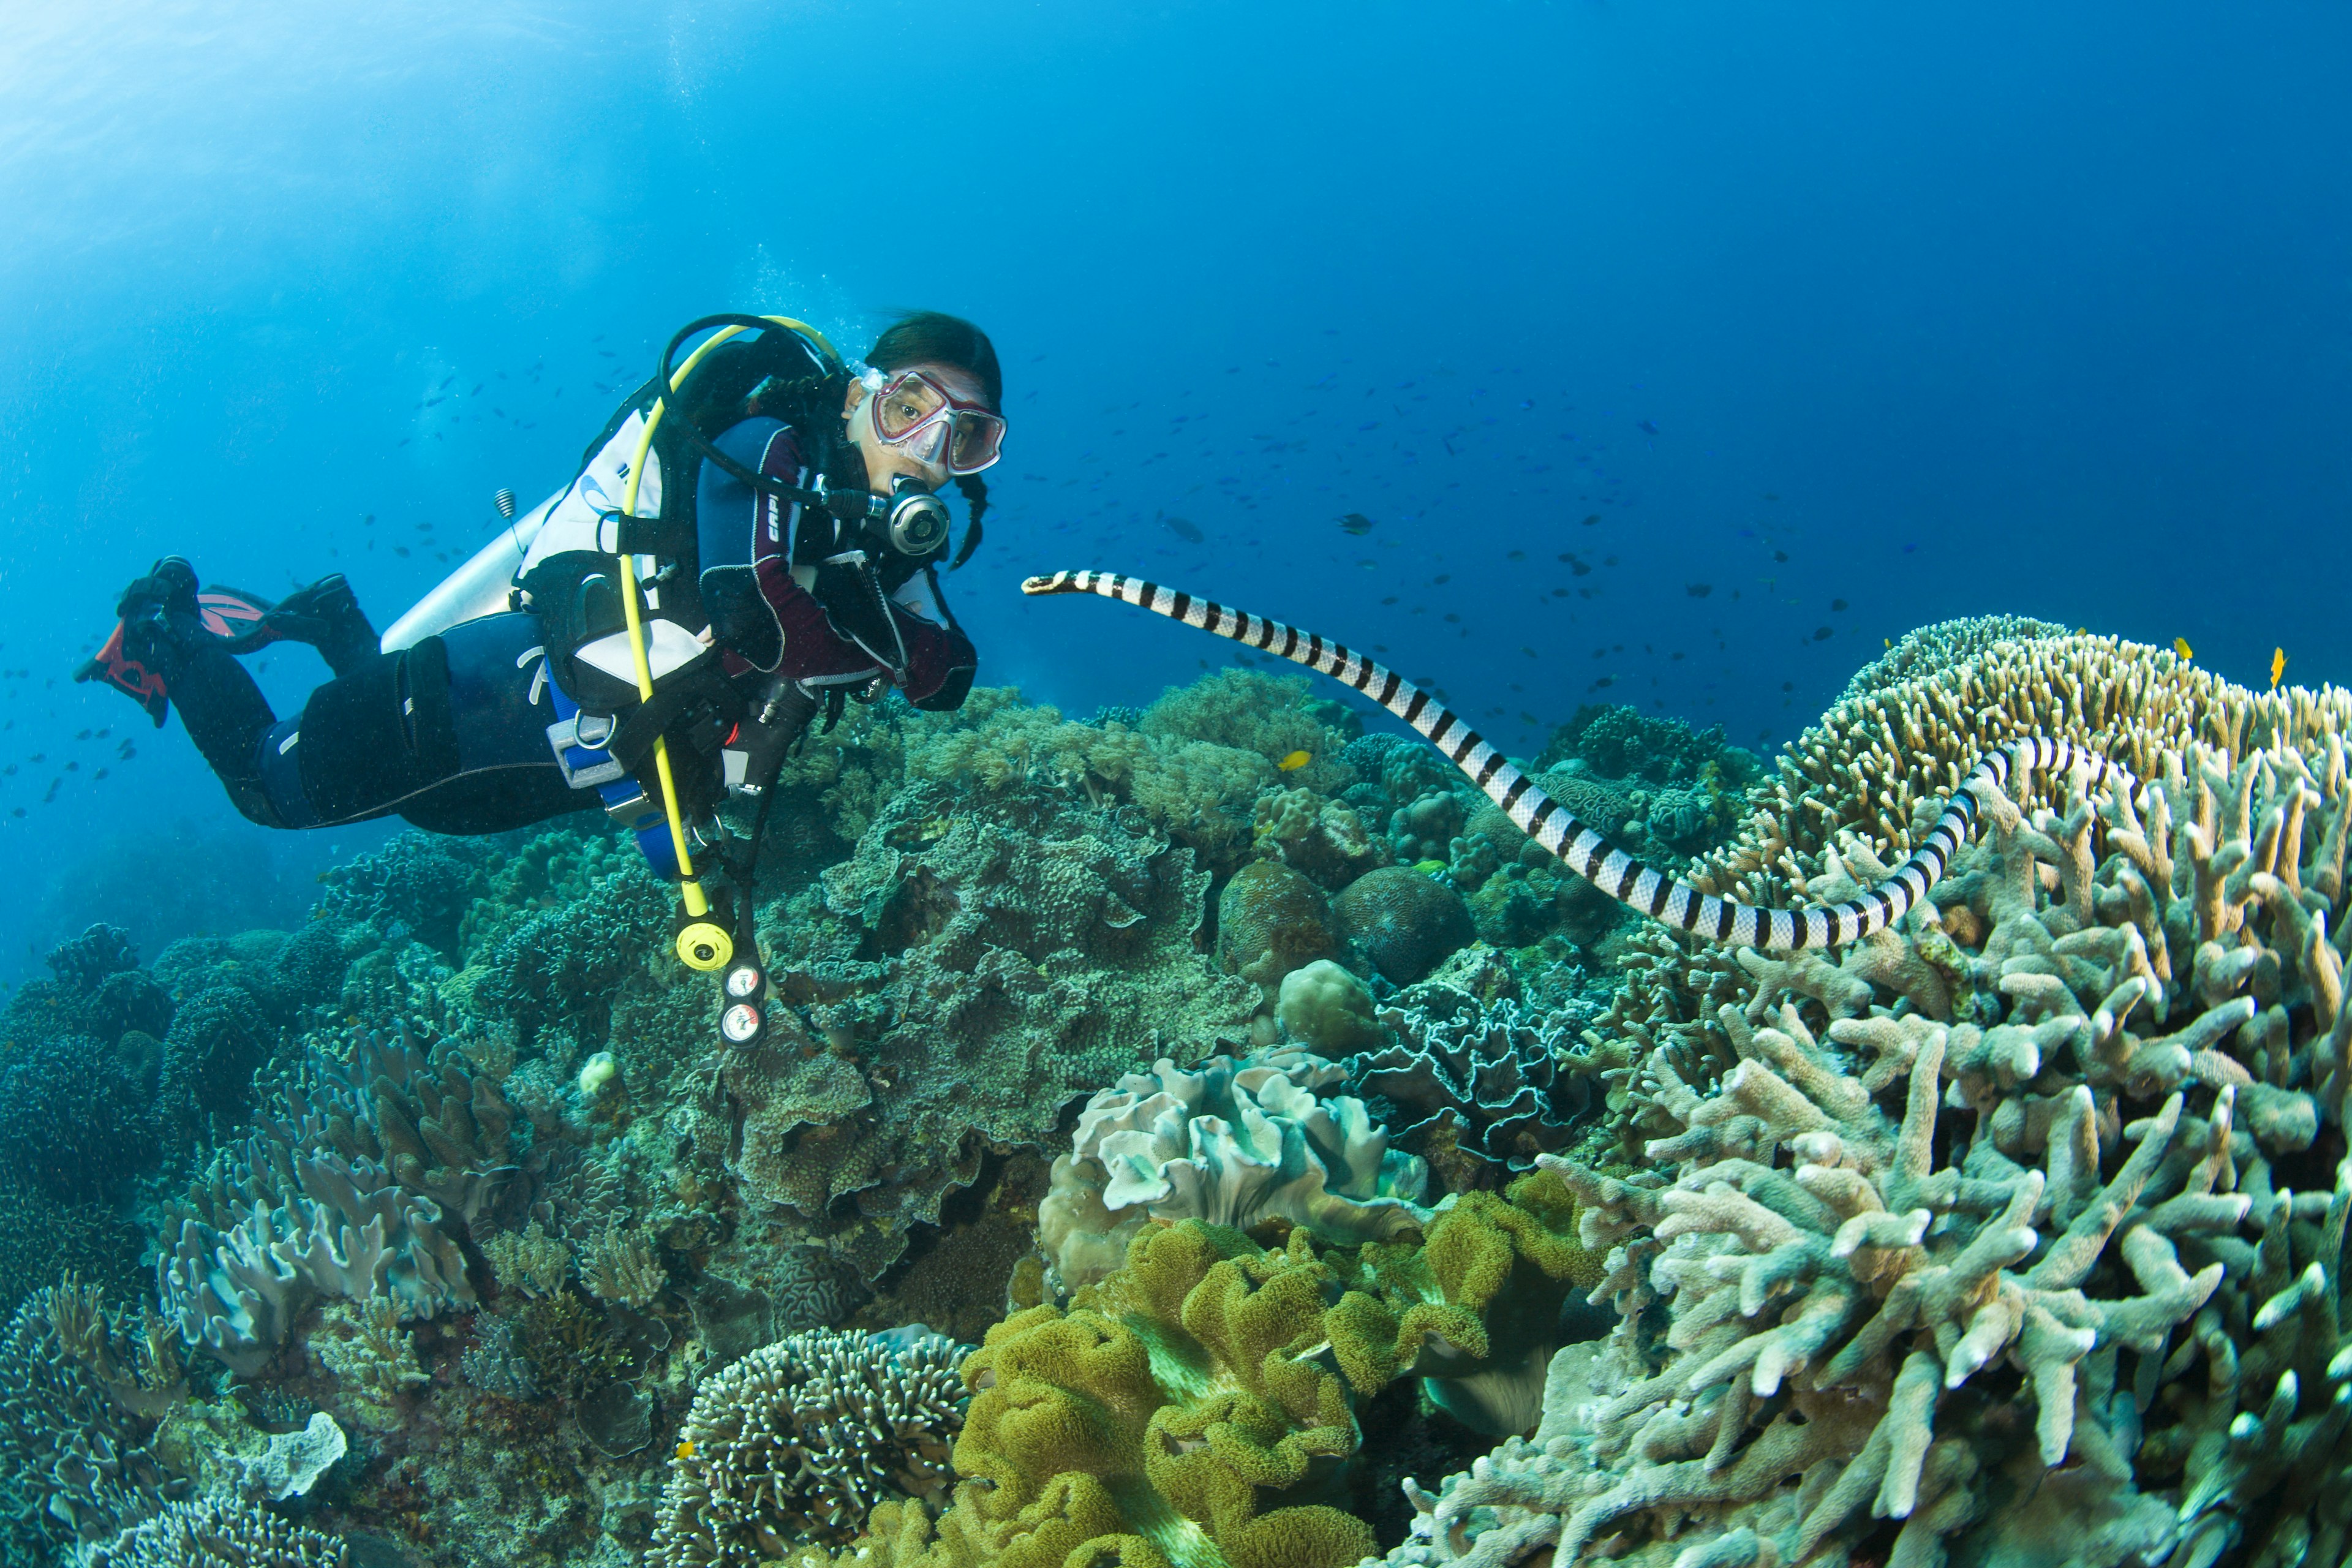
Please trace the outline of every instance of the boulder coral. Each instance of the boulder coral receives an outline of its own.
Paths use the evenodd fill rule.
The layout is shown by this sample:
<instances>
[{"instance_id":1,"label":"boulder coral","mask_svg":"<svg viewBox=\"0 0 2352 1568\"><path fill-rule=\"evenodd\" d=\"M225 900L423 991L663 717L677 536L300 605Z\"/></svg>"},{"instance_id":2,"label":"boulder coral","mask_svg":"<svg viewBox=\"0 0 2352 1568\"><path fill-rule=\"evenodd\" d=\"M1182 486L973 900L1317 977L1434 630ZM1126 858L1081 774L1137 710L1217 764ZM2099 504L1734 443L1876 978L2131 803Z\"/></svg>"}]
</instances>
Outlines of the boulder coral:
<instances>
[{"instance_id":1,"label":"boulder coral","mask_svg":"<svg viewBox=\"0 0 2352 1568\"><path fill-rule=\"evenodd\" d=\"M1468 912L1456 890L1412 868L1398 866L1370 870L1352 882L1332 900L1332 911L1341 933L1356 944L1386 980L1401 985L1417 982L1475 936Z\"/></svg>"}]
</instances>

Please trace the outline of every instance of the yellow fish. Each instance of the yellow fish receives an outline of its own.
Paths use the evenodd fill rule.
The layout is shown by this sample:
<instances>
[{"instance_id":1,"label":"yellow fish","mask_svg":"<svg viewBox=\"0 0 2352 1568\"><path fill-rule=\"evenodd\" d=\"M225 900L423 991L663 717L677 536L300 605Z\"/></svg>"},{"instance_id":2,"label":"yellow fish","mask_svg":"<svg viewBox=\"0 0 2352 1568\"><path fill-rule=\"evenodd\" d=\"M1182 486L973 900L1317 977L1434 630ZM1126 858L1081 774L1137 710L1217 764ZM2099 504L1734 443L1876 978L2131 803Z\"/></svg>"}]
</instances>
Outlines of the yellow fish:
<instances>
[{"instance_id":1,"label":"yellow fish","mask_svg":"<svg viewBox=\"0 0 2352 1568\"><path fill-rule=\"evenodd\" d=\"M2271 689L2275 690L2279 684L2284 668L2288 661L2282 648L2274 648L2273 656L2271 665Z\"/></svg>"},{"instance_id":2,"label":"yellow fish","mask_svg":"<svg viewBox=\"0 0 2352 1568\"><path fill-rule=\"evenodd\" d=\"M1284 757L1276 763L1280 771L1292 772L1306 767L1313 759L1311 753L1305 750L1297 750Z\"/></svg>"},{"instance_id":3,"label":"yellow fish","mask_svg":"<svg viewBox=\"0 0 2352 1568\"><path fill-rule=\"evenodd\" d=\"M2193 649L2184 637L2176 637L2173 646L2174 651L2183 660L2193 659Z\"/></svg>"},{"instance_id":4,"label":"yellow fish","mask_svg":"<svg viewBox=\"0 0 2352 1568\"><path fill-rule=\"evenodd\" d=\"M1891 651L1891 639L1883 637L1882 640L1884 647Z\"/></svg>"}]
</instances>

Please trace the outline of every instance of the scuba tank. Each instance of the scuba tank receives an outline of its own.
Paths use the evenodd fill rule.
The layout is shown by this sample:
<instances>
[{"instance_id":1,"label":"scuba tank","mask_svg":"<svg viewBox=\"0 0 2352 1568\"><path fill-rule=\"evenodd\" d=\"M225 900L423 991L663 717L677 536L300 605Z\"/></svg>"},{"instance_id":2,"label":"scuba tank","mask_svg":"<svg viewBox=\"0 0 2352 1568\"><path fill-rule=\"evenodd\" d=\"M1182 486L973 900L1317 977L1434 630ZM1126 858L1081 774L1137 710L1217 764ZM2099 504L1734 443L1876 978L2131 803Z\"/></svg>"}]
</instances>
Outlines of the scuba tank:
<instances>
[{"instance_id":1,"label":"scuba tank","mask_svg":"<svg viewBox=\"0 0 2352 1568\"><path fill-rule=\"evenodd\" d=\"M509 525L395 620L383 633L380 644L385 653L397 652L463 623L509 611L512 590L533 542L554 508L569 491L552 496ZM499 492L511 506L511 492Z\"/></svg>"}]
</instances>

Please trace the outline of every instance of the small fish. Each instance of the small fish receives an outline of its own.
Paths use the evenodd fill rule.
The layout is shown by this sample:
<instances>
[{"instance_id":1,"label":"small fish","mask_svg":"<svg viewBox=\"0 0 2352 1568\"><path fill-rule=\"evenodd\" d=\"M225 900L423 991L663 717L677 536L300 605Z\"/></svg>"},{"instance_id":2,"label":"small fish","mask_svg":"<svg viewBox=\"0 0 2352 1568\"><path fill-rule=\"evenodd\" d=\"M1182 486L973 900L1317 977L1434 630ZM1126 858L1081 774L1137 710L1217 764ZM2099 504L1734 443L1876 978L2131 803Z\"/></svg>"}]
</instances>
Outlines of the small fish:
<instances>
[{"instance_id":1,"label":"small fish","mask_svg":"<svg viewBox=\"0 0 2352 1568\"><path fill-rule=\"evenodd\" d=\"M2194 659L2193 649L2185 637L2176 637L2172 645L2177 656L2185 660Z\"/></svg>"},{"instance_id":2,"label":"small fish","mask_svg":"<svg viewBox=\"0 0 2352 1568\"><path fill-rule=\"evenodd\" d=\"M1360 536L1369 533L1374 525L1372 520L1361 513L1350 512L1341 517L1339 521L1343 530L1353 535Z\"/></svg>"},{"instance_id":3,"label":"small fish","mask_svg":"<svg viewBox=\"0 0 2352 1568\"><path fill-rule=\"evenodd\" d=\"M1279 770L1285 772L1295 772L1307 766L1313 760L1311 753L1304 750L1297 750L1281 758L1277 764Z\"/></svg>"},{"instance_id":4,"label":"small fish","mask_svg":"<svg viewBox=\"0 0 2352 1568\"><path fill-rule=\"evenodd\" d=\"M1160 520L1170 531L1188 542L1197 544L1205 543L1205 536L1198 527L1184 518L1164 515Z\"/></svg>"},{"instance_id":5,"label":"small fish","mask_svg":"<svg viewBox=\"0 0 2352 1568\"><path fill-rule=\"evenodd\" d=\"M1889 638L1883 637L1882 642L1885 648L1891 651L1892 644Z\"/></svg>"},{"instance_id":6,"label":"small fish","mask_svg":"<svg viewBox=\"0 0 2352 1568\"><path fill-rule=\"evenodd\" d=\"M1601 521L1601 514L1590 514L1581 519L1581 525L1586 526L1596 525Z\"/></svg>"},{"instance_id":7,"label":"small fish","mask_svg":"<svg viewBox=\"0 0 2352 1568\"><path fill-rule=\"evenodd\" d=\"M1706 598L1712 593L1712 584L1706 583L1691 583L1686 585L1686 594L1695 598Z\"/></svg>"},{"instance_id":8,"label":"small fish","mask_svg":"<svg viewBox=\"0 0 2352 1568\"><path fill-rule=\"evenodd\" d=\"M2273 659L2271 663L2271 689L2275 690L2279 685L2288 660L2282 648L2274 648Z\"/></svg>"},{"instance_id":9,"label":"small fish","mask_svg":"<svg viewBox=\"0 0 2352 1568\"><path fill-rule=\"evenodd\" d=\"M1637 427L1652 437L1660 433L1657 426L1647 418L1637 422Z\"/></svg>"},{"instance_id":10,"label":"small fish","mask_svg":"<svg viewBox=\"0 0 2352 1568\"><path fill-rule=\"evenodd\" d=\"M1830 607L1832 613L1838 613L1845 611L1848 607L1848 602L1842 598L1832 600Z\"/></svg>"}]
</instances>

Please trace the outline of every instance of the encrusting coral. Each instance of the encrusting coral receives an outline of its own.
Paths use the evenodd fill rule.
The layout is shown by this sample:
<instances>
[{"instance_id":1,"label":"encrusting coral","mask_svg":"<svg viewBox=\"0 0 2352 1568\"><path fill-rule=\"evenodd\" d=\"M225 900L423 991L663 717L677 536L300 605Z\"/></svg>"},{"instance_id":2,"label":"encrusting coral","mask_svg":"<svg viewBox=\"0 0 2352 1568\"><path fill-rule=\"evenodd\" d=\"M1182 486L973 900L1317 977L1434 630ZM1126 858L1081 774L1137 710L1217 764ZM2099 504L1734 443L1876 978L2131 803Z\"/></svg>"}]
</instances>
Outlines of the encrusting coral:
<instances>
[{"instance_id":1,"label":"encrusting coral","mask_svg":"<svg viewBox=\"0 0 2352 1568\"><path fill-rule=\"evenodd\" d=\"M740 1111L730 1167L748 1200L793 1211L803 1239L824 1246L869 1280L901 1255L911 1223L936 1221L942 1198L975 1178L985 1152L1039 1141L1072 1099L1163 1053L1187 1064L1209 1053L1218 1037L1242 1038L1260 996L1247 983L1217 974L1197 945L1209 880L1181 847L1139 830L1129 816L1044 798L1024 812L976 816L937 785L905 788L881 812L851 858L824 874L822 903L777 943L776 983L790 1004L757 1049L727 1053L719 1076Z\"/></svg>"},{"instance_id":2,"label":"encrusting coral","mask_svg":"<svg viewBox=\"0 0 2352 1568\"><path fill-rule=\"evenodd\" d=\"M648 1568L740 1568L781 1558L795 1541L846 1539L885 1499L916 1497L937 1503L946 1492L950 1445L962 1423L966 1393L953 1368L961 1348L938 1335L882 1336L817 1330L795 1334L739 1359L701 1384L682 1430L654 1527Z\"/></svg>"},{"instance_id":3,"label":"encrusting coral","mask_svg":"<svg viewBox=\"0 0 2352 1568\"><path fill-rule=\"evenodd\" d=\"M1277 1218L1304 1227L1322 1241L1346 1243L1385 1238L1425 1221L1426 1168L1418 1158L1390 1149L1387 1131L1372 1125L1360 1100L1327 1093L1343 1076L1332 1064L1296 1051L1239 1058L1222 1055L1189 1072L1162 1058L1149 1074L1129 1074L1093 1097L1078 1118L1072 1152L1054 1160L1051 1194L1038 1205L1038 1239L1064 1291L1095 1282L1120 1265L1135 1235L1148 1224L1192 1218L1245 1230Z\"/></svg>"}]
</instances>

